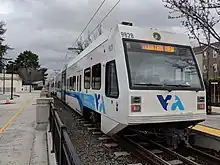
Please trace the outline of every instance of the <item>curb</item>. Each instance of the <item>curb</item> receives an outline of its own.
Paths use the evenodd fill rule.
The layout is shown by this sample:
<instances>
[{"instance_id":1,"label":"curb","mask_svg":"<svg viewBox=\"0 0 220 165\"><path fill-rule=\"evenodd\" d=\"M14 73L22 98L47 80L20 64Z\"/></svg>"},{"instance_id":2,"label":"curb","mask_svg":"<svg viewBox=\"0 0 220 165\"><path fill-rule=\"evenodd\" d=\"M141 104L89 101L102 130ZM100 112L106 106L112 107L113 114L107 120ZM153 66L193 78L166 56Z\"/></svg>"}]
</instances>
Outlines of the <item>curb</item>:
<instances>
[{"instance_id":1,"label":"curb","mask_svg":"<svg viewBox=\"0 0 220 165\"><path fill-rule=\"evenodd\" d=\"M49 131L49 124L48 124L46 132L46 136L47 148L48 164L49 165L57 165L57 162L55 157L55 153L51 153L52 147L52 137L50 132Z\"/></svg>"}]
</instances>

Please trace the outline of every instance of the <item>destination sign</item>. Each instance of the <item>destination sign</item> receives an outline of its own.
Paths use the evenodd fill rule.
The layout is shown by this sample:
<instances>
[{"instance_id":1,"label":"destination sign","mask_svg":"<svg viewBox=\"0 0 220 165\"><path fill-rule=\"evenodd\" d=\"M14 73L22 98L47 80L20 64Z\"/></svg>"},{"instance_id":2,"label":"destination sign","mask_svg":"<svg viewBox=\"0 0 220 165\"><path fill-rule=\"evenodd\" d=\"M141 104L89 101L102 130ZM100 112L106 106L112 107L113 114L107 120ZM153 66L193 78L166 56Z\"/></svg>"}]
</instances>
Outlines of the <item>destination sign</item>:
<instances>
[{"instance_id":1,"label":"destination sign","mask_svg":"<svg viewBox=\"0 0 220 165\"><path fill-rule=\"evenodd\" d=\"M142 44L141 47L142 45L142 49L146 50L157 51L164 52L168 52L172 53L175 52L175 48L172 46L159 45L153 44Z\"/></svg>"}]
</instances>

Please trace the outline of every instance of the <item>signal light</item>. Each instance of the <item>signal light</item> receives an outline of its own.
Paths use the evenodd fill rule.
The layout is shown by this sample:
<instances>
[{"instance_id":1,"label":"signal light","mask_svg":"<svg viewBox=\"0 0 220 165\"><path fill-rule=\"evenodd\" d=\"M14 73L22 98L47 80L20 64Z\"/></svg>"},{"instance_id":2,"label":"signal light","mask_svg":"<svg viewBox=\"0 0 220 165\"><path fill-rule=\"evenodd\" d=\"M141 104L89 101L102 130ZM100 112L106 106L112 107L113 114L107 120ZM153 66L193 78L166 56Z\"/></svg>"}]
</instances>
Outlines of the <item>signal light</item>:
<instances>
[{"instance_id":1,"label":"signal light","mask_svg":"<svg viewBox=\"0 0 220 165\"><path fill-rule=\"evenodd\" d=\"M202 104L198 104L197 107L198 110L204 110L205 108L205 104L203 102Z\"/></svg>"},{"instance_id":2,"label":"signal light","mask_svg":"<svg viewBox=\"0 0 220 165\"><path fill-rule=\"evenodd\" d=\"M141 110L141 106L139 105L131 105L131 111L134 112L140 112Z\"/></svg>"}]
</instances>

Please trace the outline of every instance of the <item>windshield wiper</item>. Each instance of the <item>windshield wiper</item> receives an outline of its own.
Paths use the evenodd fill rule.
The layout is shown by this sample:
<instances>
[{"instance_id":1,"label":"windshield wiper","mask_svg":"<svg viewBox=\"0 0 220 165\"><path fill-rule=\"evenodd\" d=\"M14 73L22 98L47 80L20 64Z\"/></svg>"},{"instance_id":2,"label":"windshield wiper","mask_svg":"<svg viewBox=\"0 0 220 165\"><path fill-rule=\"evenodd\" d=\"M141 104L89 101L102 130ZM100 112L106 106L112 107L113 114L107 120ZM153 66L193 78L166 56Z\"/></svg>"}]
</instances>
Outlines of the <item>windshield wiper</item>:
<instances>
[{"instance_id":1,"label":"windshield wiper","mask_svg":"<svg viewBox=\"0 0 220 165\"><path fill-rule=\"evenodd\" d=\"M140 84L135 84L133 85L138 85L151 86L164 86L162 84L158 84L150 83L142 83Z\"/></svg>"},{"instance_id":2,"label":"windshield wiper","mask_svg":"<svg viewBox=\"0 0 220 165\"><path fill-rule=\"evenodd\" d=\"M192 87L190 85L178 84L165 84L163 85L168 86L181 87Z\"/></svg>"}]
</instances>

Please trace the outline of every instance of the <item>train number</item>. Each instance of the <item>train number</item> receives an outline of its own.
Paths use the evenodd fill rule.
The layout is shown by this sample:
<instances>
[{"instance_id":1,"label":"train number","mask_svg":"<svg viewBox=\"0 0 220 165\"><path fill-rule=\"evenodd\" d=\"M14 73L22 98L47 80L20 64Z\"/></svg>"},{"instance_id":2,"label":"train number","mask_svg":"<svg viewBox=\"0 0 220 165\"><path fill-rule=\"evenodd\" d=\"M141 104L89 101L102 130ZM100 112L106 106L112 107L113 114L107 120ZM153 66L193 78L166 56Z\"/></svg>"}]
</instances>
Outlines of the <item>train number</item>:
<instances>
[{"instance_id":1,"label":"train number","mask_svg":"<svg viewBox=\"0 0 220 165\"><path fill-rule=\"evenodd\" d=\"M122 37L124 38L128 38L133 39L134 38L134 34L133 33L125 32L121 32Z\"/></svg>"}]
</instances>

